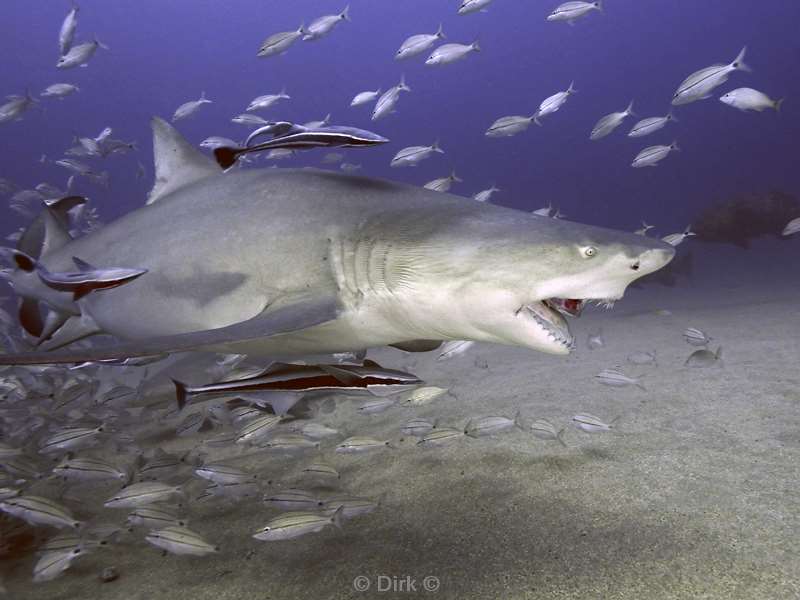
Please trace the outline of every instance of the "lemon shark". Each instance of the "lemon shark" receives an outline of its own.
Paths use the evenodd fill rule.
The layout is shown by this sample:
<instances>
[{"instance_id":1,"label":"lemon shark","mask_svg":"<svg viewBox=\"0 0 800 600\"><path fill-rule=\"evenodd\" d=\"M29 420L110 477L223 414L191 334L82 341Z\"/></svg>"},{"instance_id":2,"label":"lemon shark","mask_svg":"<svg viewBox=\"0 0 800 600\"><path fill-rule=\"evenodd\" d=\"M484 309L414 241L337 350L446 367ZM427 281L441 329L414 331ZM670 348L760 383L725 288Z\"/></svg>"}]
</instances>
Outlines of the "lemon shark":
<instances>
[{"instance_id":1,"label":"lemon shark","mask_svg":"<svg viewBox=\"0 0 800 600\"><path fill-rule=\"evenodd\" d=\"M147 273L120 287L90 293L75 302L71 293L56 291L17 268L6 276L25 301L47 306L52 337L39 339L36 351L0 355L0 364L44 364L116 359L198 350L272 357L343 352L387 345L427 351L448 340L471 340L520 346L554 354L568 354L574 342L564 315L577 315L588 301L611 302L622 297L629 283L666 265L676 252L669 244L642 236L550 218L389 181L311 169L241 169L225 173L164 121L153 119L156 180L146 205L83 237L72 239L62 229L64 219L52 214L39 223L39 250L19 247L52 273L71 270L75 255L95 266L138 269ZM94 333L114 336L111 343L87 347L70 343Z\"/></svg>"}]
</instances>

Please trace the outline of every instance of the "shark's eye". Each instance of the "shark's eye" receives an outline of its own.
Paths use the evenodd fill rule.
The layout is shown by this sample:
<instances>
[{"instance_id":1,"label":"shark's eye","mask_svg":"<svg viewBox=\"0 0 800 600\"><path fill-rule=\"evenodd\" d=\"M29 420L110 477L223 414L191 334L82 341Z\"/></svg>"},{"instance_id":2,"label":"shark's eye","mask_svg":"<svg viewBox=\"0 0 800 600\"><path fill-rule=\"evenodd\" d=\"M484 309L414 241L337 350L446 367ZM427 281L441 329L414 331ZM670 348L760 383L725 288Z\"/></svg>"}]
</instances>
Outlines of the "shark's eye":
<instances>
[{"instance_id":1,"label":"shark's eye","mask_svg":"<svg viewBox=\"0 0 800 600\"><path fill-rule=\"evenodd\" d=\"M597 254L597 250L595 247L591 246L586 246L588 247L583 248L583 253L585 257L590 258L596 255Z\"/></svg>"}]
</instances>

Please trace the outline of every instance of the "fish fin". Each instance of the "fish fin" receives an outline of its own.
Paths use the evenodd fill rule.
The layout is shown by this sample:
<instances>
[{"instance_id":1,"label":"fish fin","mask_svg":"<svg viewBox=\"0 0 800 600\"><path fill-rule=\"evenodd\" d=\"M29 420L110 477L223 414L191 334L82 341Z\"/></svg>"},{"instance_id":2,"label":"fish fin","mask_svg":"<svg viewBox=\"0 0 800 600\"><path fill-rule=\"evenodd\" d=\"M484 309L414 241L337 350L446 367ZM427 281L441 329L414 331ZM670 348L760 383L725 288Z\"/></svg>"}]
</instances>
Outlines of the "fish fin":
<instances>
[{"instance_id":1,"label":"fish fin","mask_svg":"<svg viewBox=\"0 0 800 600\"><path fill-rule=\"evenodd\" d=\"M401 342L394 344L390 344L391 347L407 352L413 353L424 352L430 352L439 348L443 342L440 340L411 340L409 341Z\"/></svg>"},{"instance_id":2,"label":"fish fin","mask_svg":"<svg viewBox=\"0 0 800 600\"><path fill-rule=\"evenodd\" d=\"M337 509L333 514L331 518L331 523L338 529L342 530L342 524L344 505L340 505Z\"/></svg>"},{"instance_id":3,"label":"fish fin","mask_svg":"<svg viewBox=\"0 0 800 600\"><path fill-rule=\"evenodd\" d=\"M439 39L446 39L446 37L444 33L443 32L443 25L440 23L437 30L434 35Z\"/></svg>"},{"instance_id":4,"label":"fish fin","mask_svg":"<svg viewBox=\"0 0 800 600\"><path fill-rule=\"evenodd\" d=\"M73 256L72 259L76 266L80 271L89 271L94 269L94 267L88 263L78 258Z\"/></svg>"},{"instance_id":5,"label":"fish fin","mask_svg":"<svg viewBox=\"0 0 800 600\"><path fill-rule=\"evenodd\" d=\"M715 356L717 360L721 360L722 358L722 346L720 345L715 353Z\"/></svg>"},{"instance_id":6,"label":"fish fin","mask_svg":"<svg viewBox=\"0 0 800 600\"><path fill-rule=\"evenodd\" d=\"M17 244L17 249L37 259L51 251L60 248L73 239L68 232L69 226L69 210L87 202L86 198L78 196L68 196L51 203L45 202L45 208L34 220L23 233Z\"/></svg>"},{"instance_id":7,"label":"fish fin","mask_svg":"<svg viewBox=\"0 0 800 600\"><path fill-rule=\"evenodd\" d=\"M126 341L104 347L47 352L35 352L16 354L0 355L0 364L48 364L71 363L135 357L166 353L192 351L212 351L216 347L288 333L321 324L336 319L339 312L338 302L333 296L293 303L273 310L268 307L253 318L221 328L157 337L146 340Z\"/></svg>"},{"instance_id":8,"label":"fish fin","mask_svg":"<svg viewBox=\"0 0 800 600\"><path fill-rule=\"evenodd\" d=\"M269 403L276 415L282 416L287 414L301 398L300 394L292 392L271 392L265 396L265 402Z\"/></svg>"},{"instance_id":9,"label":"fish fin","mask_svg":"<svg viewBox=\"0 0 800 600\"><path fill-rule=\"evenodd\" d=\"M215 159L221 168L226 170L234 165L239 154L239 150L235 148L225 147L218 147L213 150Z\"/></svg>"},{"instance_id":10,"label":"fish fin","mask_svg":"<svg viewBox=\"0 0 800 600\"><path fill-rule=\"evenodd\" d=\"M340 14L340 18L344 20L349 21L351 20L349 16L349 7L350 9L349 3Z\"/></svg>"},{"instance_id":11,"label":"fish fin","mask_svg":"<svg viewBox=\"0 0 800 600\"><path fill-rule=\"evenodd\" d=\"M18 250L11 250L12 255L11 257L16 267L25 272L33 272L38 267L37 261L33 258L25 253Z\"/></svg>"},{"instance_id":12,"label":"fish fin","mask_svg":"<svg viewBox=\"0 0 800 600\"><path fill-rule=\"evenodd\" d=\"M151 204L184 186L220 173L220 167L192 146L176 129L160 118L154 117L152 121L154 154L155 158L155 183L148 196L146 204Z\"/></svg>"},{"instance_id":13,"label":"fish fin","mask_svg":"<svg viewBox=\"0 0 800 600\"><path fill-rule=\"evenodd\" d=\"M186 384L178 380L172 379L176 392L176 400L179 411L183 409L187 402L188 393Z\"/></svg>"},{"instance_id":14,"label":"fish fin","mask_svg":"<svg viewBox=\"0 0 800 600\"><path fill-rule=\"evenodd\" d=\"M737 56L731 64L734 69L743 71L748 72L752 72L752 68L744 62L744 58L746 53L747 48L745 45L741 50Z\"/></svg>"},{"instance_id":15,"label":"fish fin","mask_svg":"<svg viewBox=\"0 0 800 600\"><path fill-rule=\"evenodd\" d=\"M84 338L97 334L102 333L102 330L97 324L87 313L80 316L72 316L46 340L40 340L37 344L37 350L42 351L51 351L62 347Z\"/></svg>"},{"instance_id":16,"label":"fish fin","mask_svg":"<svg viewBox=\"0 0 800 600\"><path fill-rule=\"evenodd\" d=\"M566 428L562 428L557 434L556 438L564 447L568 447L566 443L563 438L563 436L566 430Z\"/></svg>"},{"instance_id":17,"label":"fish fin","mask_svg":"<svg viewBox=\"0 0 800 600\"><path fill-rule=\"evenodd\" d=\"M54 310L49 310L44 323L43 330L36 343L37 346L51 338L53 334L65 324L71 315Z\"/></svg>"},{"instance_id":18,"label":"fish fin","mask_svg":"<svg viewBox=\"0 0 800 600\"><path fill-rule=\"evenodd\" d=\"M780 112L781 108L782 105L785 99L786 98L781 98L774 102L774 108L776 112Z\"/></svg>"},{"instance_id":19,"label":"fish fin","mask_svg":"<svg viewBox=\"0 0 800 600\"><path fill-rule=\"evenodd\" d=\"M349 386L355 386L362 387L359 385L361 378L346 370L330 365L319 365L320 368L328 374L335 378L342 383Z\"/></svg>"},{"instance_id":20,"label":"fish fin","mask_svg":"<svg viewBox=\"0 0 800 600\"><path fill-rule=\"evenodd\" d=\"M27 333L37 338L40 337L44 327L39 308L39 304L37 300L28 298L23 298L20 304L19 311L19 320L20 324Z\"/></svg>"},{"instance_id":21,"label":"fish fin","mask_svg":"<svg viewBox=\"0 0 800 600\"><path fill-rule=\"evenodd\" d=\"M517 409L513 418L514 424L517 428L524 431L525 429L522 422L522 417L521 410Z\"/></svg>"}]
</instances>

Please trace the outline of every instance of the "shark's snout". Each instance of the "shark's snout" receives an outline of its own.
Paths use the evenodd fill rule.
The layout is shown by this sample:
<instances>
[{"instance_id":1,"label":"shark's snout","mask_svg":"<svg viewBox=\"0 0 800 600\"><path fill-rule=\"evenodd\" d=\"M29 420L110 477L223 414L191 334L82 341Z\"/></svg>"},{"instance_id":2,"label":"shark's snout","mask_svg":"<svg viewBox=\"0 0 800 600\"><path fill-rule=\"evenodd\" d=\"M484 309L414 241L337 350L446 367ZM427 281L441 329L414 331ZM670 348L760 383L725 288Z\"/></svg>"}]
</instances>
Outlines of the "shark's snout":
<instances>
[{"instance_id":1,"label":"shark's snout","mask_svg":"<svg viewBox=\"0 0 800 600\"><path fill-rule=\"evenodd\" d=\"M664 247L655 248L649 249L640 254L636 261L632 264L631 268L636 271L639 277L653 272L665 266L672 260L675 255L675 248L664 243Z\"/></svg>"}]
</instances>

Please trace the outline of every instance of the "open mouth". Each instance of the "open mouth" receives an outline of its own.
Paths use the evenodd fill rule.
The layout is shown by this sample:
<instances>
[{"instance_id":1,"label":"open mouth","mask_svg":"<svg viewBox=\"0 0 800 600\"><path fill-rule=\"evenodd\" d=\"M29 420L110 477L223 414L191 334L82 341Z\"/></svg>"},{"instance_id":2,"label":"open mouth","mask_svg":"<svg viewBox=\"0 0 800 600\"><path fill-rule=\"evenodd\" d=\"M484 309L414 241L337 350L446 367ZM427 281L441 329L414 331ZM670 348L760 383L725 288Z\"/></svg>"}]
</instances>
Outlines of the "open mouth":
<instances>
[{"instance_id":1,"label":"open mouth","mask_svg":"<svg viewBox=\"0 0 800 600\"><path fill-rule=\"evenodd\" d=\"M520 310L524 309L526 314L532 317L535 323L544 330L553 343L561 345L568 349L574 348L575 341L565 316L574 317L579 317L585 307L591 300L585 299L549 298L524 305ZM613 306L613 300L603 299L596 300L597 304L609 308Z\"/></svg>"}]
</instances>

